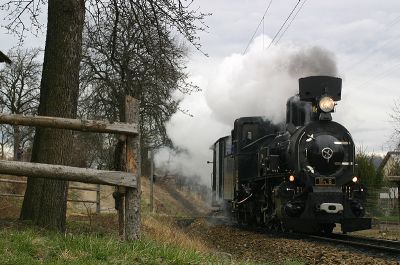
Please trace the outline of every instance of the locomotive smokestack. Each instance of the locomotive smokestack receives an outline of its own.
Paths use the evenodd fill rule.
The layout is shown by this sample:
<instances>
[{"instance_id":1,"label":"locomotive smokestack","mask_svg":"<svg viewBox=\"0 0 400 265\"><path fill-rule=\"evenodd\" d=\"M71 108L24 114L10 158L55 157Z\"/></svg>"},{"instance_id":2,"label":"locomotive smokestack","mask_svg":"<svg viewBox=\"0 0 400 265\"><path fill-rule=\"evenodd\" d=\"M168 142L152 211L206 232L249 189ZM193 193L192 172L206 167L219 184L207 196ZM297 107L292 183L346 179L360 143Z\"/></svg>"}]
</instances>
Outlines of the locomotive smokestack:
<instances>
[{"instance_id":1,"label":"locomotive smokestack","mask_svg":"<svg viewBox=\"0 0 400 265\"><path fill-rule=\"evenodd\" d=\"M335 101L340 101L341 97L342 79L340 78L328 76L309 76L311 77L299 78L299 92L300 100L305 101L313 102L317 101L323 97L323 96L327 96L331 97Z\"/></svg>"},{"instance_id":2,"label":"locomotive smokestack","mask_svg":"<svg viewBox=\"0 0 400 265\"><path fill-rule=\"evenodd\" d=\"M299 78L299 94L300 100L312 103L312 120L333 120L330 113L334 111L334 108L336 104L335 102L341 100L341 91L342 79L340 78L328 76L309 76L311 77Z\"/></svg>"}]
</instances>

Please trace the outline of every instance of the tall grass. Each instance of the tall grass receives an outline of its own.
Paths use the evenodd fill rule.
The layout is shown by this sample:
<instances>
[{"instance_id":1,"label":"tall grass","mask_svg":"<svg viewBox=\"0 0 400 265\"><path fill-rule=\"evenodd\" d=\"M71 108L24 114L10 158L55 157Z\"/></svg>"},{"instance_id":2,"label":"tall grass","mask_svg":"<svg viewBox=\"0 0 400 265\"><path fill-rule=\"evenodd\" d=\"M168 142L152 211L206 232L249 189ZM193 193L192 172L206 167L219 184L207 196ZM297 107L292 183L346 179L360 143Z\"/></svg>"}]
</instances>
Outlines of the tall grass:
<instances>
[{"instance_id":1,"label":"tall grass","mask_svg":"<svg viewBox=\"0 0 400 265\"><path fill-rule=\"evenodd\" d=\"M76 235L69 234L65 235L49 232L45 232L32 228L26 227L18 230L12 229L5 229L0 232L1 239L0 242L0 264L8 264L12 265L21 264L68 264L230 264L229 260L205 254L195 250L184 249L170 244L156 242L152 239L145 237L133 243L128 243L120 242L117 238L109 236L89 235L84 234Z\"/></svg>"}]
</instances>

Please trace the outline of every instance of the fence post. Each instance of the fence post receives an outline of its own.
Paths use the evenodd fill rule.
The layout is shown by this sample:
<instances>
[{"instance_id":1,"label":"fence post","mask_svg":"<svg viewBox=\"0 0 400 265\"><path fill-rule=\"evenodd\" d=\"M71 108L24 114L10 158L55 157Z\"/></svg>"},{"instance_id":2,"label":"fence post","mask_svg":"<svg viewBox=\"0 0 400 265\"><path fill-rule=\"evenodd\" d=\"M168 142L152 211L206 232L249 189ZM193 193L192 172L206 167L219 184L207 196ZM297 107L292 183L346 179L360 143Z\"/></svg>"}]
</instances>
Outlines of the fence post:
<instances>
[{"instance_id":1,"label":"fence post","mask_svg":"<svg viewBox=\"0 0 400 265\"><path fill-rule=\"evenodd\" d=\"M101 188L100 184L97 184L96 197L96 213L99 214L101 210L100 199L100 186Z\"/></svg>"},{"instance_id":2,"label":"fence post","mask_svg":"<svg viewBox=\"0 0 400 265\"><path fill-rule=\"evenodd\" d=\"M154 152L152 149L150 152L150 212L153 213L154 209L154 173Z\"/></svg>"},{"instance_id":3,"label":"fence post","mask_svg":"<svg viewBox=\"0 0 400 265\"><path fill-rule=\"evenodd\" d=\"M398 202L397 208L398 206L398 223L400 226L400 181L398 181L397 184L397 198L398 196L397 200L398 198L397 204Z\"/></svg>"},{"instance_id":4,"label":"fence post","mask_svg":"<svg viewBox=\"0 0 400 265\"><path fill-rule=\"evenodd\" d=\"M130 241L137 240L140 236L141 212L140 208L141 196L141 189L140 178L141 174L140 137L140 133L136 136L128 136L126 142L126 170L131 173L135 173L137 180L137 184L136 188L126 188L125 197L125 240ZM127 123L135 123L139 124L139 106L140 102L132 97L127 96L125 100L125 115Z\"/></svg>"}]
</instances>

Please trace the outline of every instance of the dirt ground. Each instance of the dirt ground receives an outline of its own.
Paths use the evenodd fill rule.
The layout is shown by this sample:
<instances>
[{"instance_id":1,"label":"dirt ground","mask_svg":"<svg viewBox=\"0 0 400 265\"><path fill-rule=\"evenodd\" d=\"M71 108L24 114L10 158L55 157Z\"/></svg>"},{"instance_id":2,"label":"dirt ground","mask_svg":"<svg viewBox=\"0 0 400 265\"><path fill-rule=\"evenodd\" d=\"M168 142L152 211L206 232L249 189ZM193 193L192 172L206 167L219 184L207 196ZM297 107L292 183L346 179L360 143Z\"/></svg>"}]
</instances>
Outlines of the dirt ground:
<instances>
[{"instance_id":1,"label":"dirt ground","mask_svg":"<svg viewBox=\"0 0 400 265\"><path fill-rule=\"evenodd\" d=\"M367 254L355 249L348 249L344 246L335 246L328 244L323 244L294 239L290 239L248 231L231 226L210 223L204 219L197 219L185 228L188 233L201 238L213 248L220 252L225 252L231 255L235 258L245 260L250 260L262 262L269 262L272 264L282 264L289 261L299 261L308 264L398 264L398 258L394 257L386 257L382 254Z\"/></svg>"},{"instance_id":2,"label":"dirt ground","mask_svg":"<svg viewBox=\"0 0 400 265\"><path fill-rule=\"evenodd\" d=\"M372 229L368 230L360 231L352 233L349 234L353 235L362 236L375 238L393 240L400 240L400 225L398 224L386 224L382 223L375 226Z\"/></svg>"}]
</instances>

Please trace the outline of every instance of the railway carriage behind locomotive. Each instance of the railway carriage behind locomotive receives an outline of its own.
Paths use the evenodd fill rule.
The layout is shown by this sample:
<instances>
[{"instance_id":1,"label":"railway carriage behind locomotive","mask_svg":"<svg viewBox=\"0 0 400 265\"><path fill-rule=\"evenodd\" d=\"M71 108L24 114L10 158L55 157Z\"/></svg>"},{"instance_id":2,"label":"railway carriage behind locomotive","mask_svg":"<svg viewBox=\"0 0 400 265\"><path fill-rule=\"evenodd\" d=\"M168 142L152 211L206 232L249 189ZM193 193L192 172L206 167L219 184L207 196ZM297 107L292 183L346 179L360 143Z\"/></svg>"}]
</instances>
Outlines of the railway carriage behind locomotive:
<instances>
[{"instance_id":1,"label":"railway carriage behind locomotive","mask_svg":"<svg viewBox=\"0 0 400 265\"><path fill-rule=\"evenodd\" d=\"M337 101L341 100L341 78L325 76L312 76L299 79L299 94L288 99L287 106L286 124L282 125L275 124L262 117L243 117L235 120L231 135L218 139L213 146L213 173L212 178L213 204L224 208L240 223L264 225L272 229L286 229L310 233L321 232L330 233L336 224L340 224L343 233L371 228L371 219L364 217L365 211L364 207L366 190L359 182L359 176L355 176L355 146L351 136L345 127L333 121L331 114L334 110Z\"/></svg>"}]
</instances>

